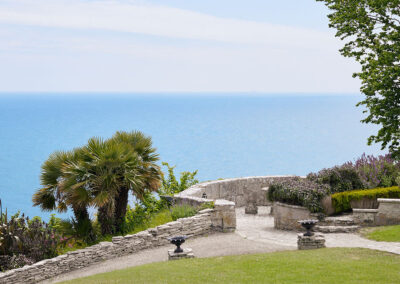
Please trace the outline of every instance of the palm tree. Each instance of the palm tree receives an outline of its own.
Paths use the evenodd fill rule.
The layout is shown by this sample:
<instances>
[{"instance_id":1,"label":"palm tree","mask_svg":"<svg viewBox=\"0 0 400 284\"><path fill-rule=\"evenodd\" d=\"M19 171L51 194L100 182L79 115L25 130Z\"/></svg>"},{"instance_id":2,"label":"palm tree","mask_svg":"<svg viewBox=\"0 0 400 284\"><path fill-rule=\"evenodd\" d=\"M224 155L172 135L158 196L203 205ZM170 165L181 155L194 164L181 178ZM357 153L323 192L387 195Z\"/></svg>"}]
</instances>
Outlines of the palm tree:
<instances>
[{"instance_id":1,"label":"palm tree","mask_svg":"<svg viewBox=\"0 0 400 284\"><path fill-rule=\"evenodd\" d=\"M127 208L129 194L130 190L136 198L143 199L146 194L159 188L162 176L160 168L156 163L159 159L152 145L151 138L138 131L132 132L117 132L112 138L105 141L99 138L91 138L86 146L75 149L70 152L54 152L43 165L41 179L43 187L36 192L33 198L34 205L39 206L44 210L52 210L57 209L61 212L65 211L71 206L80 227L90 222L87 208L92 205L98 209L98 220L101 226L102 235L123 231L123 224Z\"/></svg>"},{"instance_id":2,"label":"palm tree","mask_svg":"<svg viewBox=\"0 0 400 284\"><path fill-rule=\"evenodd\" d=\"M87 207L89 203L88 199L81 200L80 202L76 202L71 197L70 192L65 191L63 184L65 179L63 170L66 165L77 162L82 152L81 149L75 149L69 152L58 151L50 155L50 156L43 164L40 178L42 187L34 194L32 199L34 206L40 206L41 210L48 211L56 210L59 212L66 212L69 205L71 208L75 218L77 234L91 241L95 240L92 227Z\"/></svg>"},{"instance_id":3,"label":"palm tree","mask_svg":"<svg viewBox=\"0 0 400 284\"><path fill-rule=\"evenodd\" d=\"M159 156L156 153L156 148L152 148L152 142L151 137L145 135L139 131L133 131L131 132L118 132L110 139L117 143L129 148L137 154L139 162L138 170L142 179L142 183L133 184L129 186L124 186L120 187L118 194L115 199L115 211L114 213L115 225L117 232L122 232L122 227L128 204L129 191L131 191L136 198L143 199L148 192L155 191L161 186L162 174L160 167L155 163L159 160Z\"/></svg>"},{"instance_id":4,"label":"palm tree","mask_svg":"<svg viewBox=\"0 0 400 284\"><path fill-rule=\"evenodd\" d=\"M65 177L64 181L65 191L71 194L71 198L75 203L82 199L85 192L90 192L90 203L98 209L98 220L101 226L101 230L103 235L115 233L116 229L115 224L115 201L122 188L127 188L140 187L142 184L142 177L139 171L139 162L138 155L134 152L132 148L112 140L108 140L104 141L99 138L91 138L83 150L83 154L79 163L70 163L64 169Z\"/></svg>"}]
</instances>

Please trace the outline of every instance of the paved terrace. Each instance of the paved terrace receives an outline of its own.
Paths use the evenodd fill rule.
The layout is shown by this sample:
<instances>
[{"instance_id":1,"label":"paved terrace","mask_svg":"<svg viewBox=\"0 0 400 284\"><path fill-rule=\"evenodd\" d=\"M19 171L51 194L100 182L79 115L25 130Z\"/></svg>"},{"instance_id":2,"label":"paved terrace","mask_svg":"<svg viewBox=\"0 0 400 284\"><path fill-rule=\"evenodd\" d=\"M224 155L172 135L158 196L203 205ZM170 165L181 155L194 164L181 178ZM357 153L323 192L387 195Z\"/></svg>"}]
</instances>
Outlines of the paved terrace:
<instances>
[{"instance_id":1,"label":"paved terrace","mask_svg":"<svg viewBox=\"0 0 400 284\"><path fill-rule=\"evenodd\" d=\"M244 214L244 208L240 208L236 209L237 221L237 228L235 232L224 234L220 233L188 240L183 246L190 247L193 249L195 256L200 258L243 254L264 253L287 250L297 250L297 233L292 231L282 231L274 229L274 221L273 217L269 215L270 207L259 207L259 214L255 215L248 215ZM171 245L142 251L131 255L113 259L82 269L67 273L40 283L54 283L111 271L154 262L168 261L167 250L175 247ZM356 234L346 233L340 233L336 234L325 234L326 242L326 247L359 247L380 250L400 254L400 243L378 242L365 239Z\"/></svg>"}]
</instances>

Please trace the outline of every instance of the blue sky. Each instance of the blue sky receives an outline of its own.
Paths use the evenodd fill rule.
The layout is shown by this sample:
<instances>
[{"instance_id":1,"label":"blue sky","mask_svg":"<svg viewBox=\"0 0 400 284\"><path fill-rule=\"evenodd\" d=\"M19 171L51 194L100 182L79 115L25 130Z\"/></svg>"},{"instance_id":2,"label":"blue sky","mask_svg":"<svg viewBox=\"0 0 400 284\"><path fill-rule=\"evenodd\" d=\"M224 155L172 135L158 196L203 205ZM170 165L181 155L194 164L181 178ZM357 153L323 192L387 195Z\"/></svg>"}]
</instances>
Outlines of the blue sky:
<instances>
[{"instance_id":1,"label":"blue sky","mask_svg":"<svg viewBox=\"0 0 400 284\"><path fill-rule=\"evenodd\" d=\"M279 1L253 0L137 0L128 1L118 0L1 0L0 5L0 92L250 92L273 93L358 93L359 82L350 75L359 68L354 62L341 57L338 51L342 43L334 37L334 31L328 29L327 10L323 5L312 0L283 0Z\"/></svg>"}]
</instances>

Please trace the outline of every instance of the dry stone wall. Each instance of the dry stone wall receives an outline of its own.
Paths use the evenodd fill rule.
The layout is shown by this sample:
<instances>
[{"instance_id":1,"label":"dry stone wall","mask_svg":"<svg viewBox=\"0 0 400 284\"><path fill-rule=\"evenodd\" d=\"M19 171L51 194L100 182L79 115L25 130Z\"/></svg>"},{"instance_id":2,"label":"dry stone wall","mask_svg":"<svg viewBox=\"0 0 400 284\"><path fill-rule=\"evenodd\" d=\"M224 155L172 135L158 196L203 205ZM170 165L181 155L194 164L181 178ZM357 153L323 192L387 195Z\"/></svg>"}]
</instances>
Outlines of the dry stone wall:
<instances>
[{"instance_id":1,"label":"dry stone wall","mask_svg":"<svg viewBox=\"0 0 400 284\"><path fill-rule=\"evenodd\" d=\"M181 219L132 235L114 237L111 242L102 242L96 245L82 249L66 253L55 258L44 260L35 264L12 270L4 273L0 273L0 283L8 284L19 283L36 283L43 280L51 278L63 273L86 267L99 262L121 256L127 255L145 249L169 244L168 237L179 235L186 235L190 237L198 236L210 233L211 231L216 230L219 223L218 214L224 214L211 209L201 210L196 216Z\"/></svg>"}]
</instances>

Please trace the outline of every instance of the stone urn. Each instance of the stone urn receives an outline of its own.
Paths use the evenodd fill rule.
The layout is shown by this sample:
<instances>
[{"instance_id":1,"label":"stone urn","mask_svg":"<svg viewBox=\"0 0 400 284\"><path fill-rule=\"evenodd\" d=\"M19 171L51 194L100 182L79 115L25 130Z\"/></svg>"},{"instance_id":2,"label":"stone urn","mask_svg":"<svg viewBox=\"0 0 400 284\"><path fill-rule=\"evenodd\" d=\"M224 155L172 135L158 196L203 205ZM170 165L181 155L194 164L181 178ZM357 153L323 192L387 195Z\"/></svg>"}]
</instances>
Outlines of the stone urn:
<instances>
[{"instance_id":1,"label":"stone urn","mask_svg":"<svg viewBox=\"0 0 400 284\"><path fill-rule=\"evenodd\" d=\"M304 233L304 236L312 236L315 234L312 232L312 228L318 223L318 220L300 220L302 221L298 221L302 226L302 227L306 229L306 233Z\"/></svg>"},{"instance_id":2,"label":"stone urn","mask_svg":"<svg viewBox=\"0 0 400 284\"><path fill-rule=\"evenodd\" d=\"M177 248L175 249L174 253L182 253L183 251L183 250L180 246L184 243L187 238L187 236L177 236L169 238L168 239L171 243L172 244L176 245Z\"/></svg>"}]
</instances>

